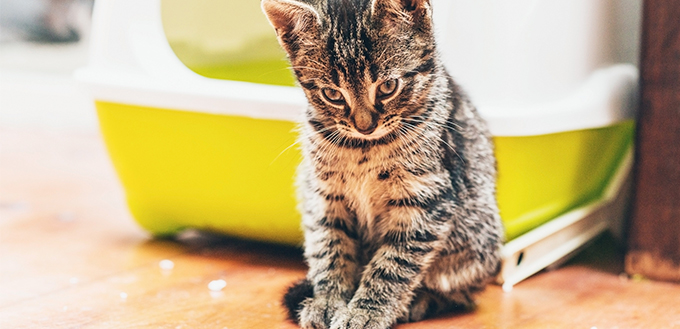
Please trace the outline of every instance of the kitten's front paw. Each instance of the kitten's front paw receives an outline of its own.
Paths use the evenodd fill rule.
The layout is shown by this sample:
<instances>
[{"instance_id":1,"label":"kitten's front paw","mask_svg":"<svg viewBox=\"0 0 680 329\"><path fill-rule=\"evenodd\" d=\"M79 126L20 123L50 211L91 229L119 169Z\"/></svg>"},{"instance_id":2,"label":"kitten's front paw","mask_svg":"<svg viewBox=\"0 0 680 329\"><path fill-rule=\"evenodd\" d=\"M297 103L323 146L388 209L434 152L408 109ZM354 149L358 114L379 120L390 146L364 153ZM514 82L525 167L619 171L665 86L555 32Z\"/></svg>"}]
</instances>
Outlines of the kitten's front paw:
<instances>
[{"instance_id":1,"label":"kitten's front paw","mask_svg":"<svg viewBox=\"0 0 680 329\"><path fill-rule=\"evenodd\" d=\"M304 329L325 329L329 327L332 319L336 314L345 310L347 306L345 301L341 300L336 300L325 298L309 298L303 302L303 307L299 316L299 324Z\"/></svg>"},{"instance_id":2,"label":"kitten's front paw","mask_svg":"<svg viewBox=\"0 0 680 329\"><path fill-rule=\"evenodd\" d=\"M393 319L390 319L380 312L356 308L349 308L344 311L336 313L336 315L333 319L330 329L387 329L391 327L394 322Z\"/></svg>"}]
</instances>

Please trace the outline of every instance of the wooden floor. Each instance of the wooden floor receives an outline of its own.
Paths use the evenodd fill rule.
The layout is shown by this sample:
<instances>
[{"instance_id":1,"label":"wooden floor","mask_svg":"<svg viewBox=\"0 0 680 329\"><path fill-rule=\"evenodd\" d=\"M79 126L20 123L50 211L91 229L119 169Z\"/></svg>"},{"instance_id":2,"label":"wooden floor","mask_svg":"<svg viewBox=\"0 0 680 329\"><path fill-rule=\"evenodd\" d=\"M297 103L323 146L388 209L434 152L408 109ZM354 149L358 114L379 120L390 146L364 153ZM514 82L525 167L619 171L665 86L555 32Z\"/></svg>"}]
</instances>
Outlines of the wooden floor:
<instances>
[{"instance_id":1,"label":"wooden floor","mask_svg":"<svg viewBox=\"0 0 680 329\"><path fill-rule=\"evenodd\" d=\"M93 132L58 131L4 127L0 125L0 328L297 328L285 319L279 301L284 288L306 272L298 249L193 234L188 234L175 241L153 240L134 224L125 206L123 194L98 134ZM553 271L541 273L518 285L510 292L504 292L497 286L491 286L478 298L478 310L465 314L454 314L418 323L397 326L407 328L680 328L680 285L627 278L622 274L622 255L615 247L612 238L605 236L571 262ZM217 293L207 287L212 280L224 280L227 286ZM163 260L173 261L174 268L164 271L158 264Z\"/></svg>"}]
</instances>

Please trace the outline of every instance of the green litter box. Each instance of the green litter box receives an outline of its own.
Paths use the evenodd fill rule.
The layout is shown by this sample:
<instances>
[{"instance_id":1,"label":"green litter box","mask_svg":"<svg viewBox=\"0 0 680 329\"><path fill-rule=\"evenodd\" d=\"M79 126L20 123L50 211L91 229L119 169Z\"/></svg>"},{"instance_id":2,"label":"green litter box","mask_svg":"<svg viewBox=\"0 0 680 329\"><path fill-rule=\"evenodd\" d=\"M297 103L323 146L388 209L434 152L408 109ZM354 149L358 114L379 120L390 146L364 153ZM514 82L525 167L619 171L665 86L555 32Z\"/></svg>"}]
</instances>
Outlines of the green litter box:
<instances>
[{"instance_id":1,"label":"green litter box","mask_svg":"<svg viewBox=\"0 0 680 329\"><path fill-rule=\"evenodd\" d=\"M291 146L295 141L295 123L290 121L260 119L96 101L96 105L103 135L117 171L125 188L130 209L141 226L157 235L171 235L188 228L199 228L247 238L293 244L301 242L300 229L293 184L295 170L300 160L299 150ZM499 174L497 196L508 240L512 239L570 210L600 198L614 173L633 141L634 121L624 121L607 127L533 136L494 137Z\"/></svg>"},{"instance_id":2,"label":"green litter box","mask_svg":"<svg viewBox=\"0 0 680 329\"><path fill-rule=\"evenodd\" d=\"M201 2L169 1L98 0L95 4L90 65L77 72L77 77L93 94L106 146L124 187L131 214L143 228L157 236L173 235L190 228L216 232L238 237L299 246L302 240L293 182L300 155L295 143L295 127L306 105L302 92L295 87L284 56L256 1L238 1L215 6ZM633 145L637 69L632 65L620 64L597 69L567 96L555 101L513 109L479 107L494 136L499 173L497 195L508 242L518 239L553 219L601 199ZM206 11L238 10L231 23L236 31L229 37L214 32L211 23L215 15L182 22L182 15L193 15L202 5ZM189 24L198 20L206 24ZM235 28L246 24L246 29ZM202 39L191 39L200 34Z\"/></svg>"}]
</instances>

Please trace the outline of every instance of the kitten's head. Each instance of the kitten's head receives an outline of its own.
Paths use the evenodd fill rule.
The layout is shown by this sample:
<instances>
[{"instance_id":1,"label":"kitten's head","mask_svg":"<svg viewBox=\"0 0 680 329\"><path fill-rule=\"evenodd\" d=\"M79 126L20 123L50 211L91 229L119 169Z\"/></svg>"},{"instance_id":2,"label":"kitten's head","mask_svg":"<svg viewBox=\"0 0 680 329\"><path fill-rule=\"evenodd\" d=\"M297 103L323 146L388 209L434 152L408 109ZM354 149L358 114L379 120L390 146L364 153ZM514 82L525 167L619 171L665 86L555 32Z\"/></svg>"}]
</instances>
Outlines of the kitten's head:
<instances>
[{"instance_id":1,"label":"kitten's head","mask_svg":"<svg viewBox=\"0 0 680 329\"><path fill-rule=\"evenodd\" d=\"M408 119L422 121L428 92L432 84L434 72L437 66L429 0L262 0L262 8L276 30L279 42L287 52L296 76L313 108L306 114L311 126L328 137L331 133L343 140L360 139L378 139L395 134Z\"/></svg>"}]
</instances>

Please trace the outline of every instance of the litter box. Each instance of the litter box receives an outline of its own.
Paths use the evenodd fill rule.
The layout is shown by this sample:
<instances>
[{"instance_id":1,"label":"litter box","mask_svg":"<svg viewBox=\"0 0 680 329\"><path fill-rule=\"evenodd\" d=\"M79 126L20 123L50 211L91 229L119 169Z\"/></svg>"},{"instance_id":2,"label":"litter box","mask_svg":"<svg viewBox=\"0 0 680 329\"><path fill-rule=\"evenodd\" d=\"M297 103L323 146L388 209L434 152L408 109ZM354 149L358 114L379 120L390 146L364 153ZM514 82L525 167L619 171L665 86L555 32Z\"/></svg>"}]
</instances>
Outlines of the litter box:
<instances>
[{"instance_id":1,"label":"litter box","mask_svg":"<svg viewBox=\"0 0 680 329\"><path fill-rule=\"evenodd\" d=\"M294 130L307 103L303 94L296 86L267 19L260 12L259 1L99 0L95 3L89 65L75 74L94 97L103 137L126 194L129 209L137 223L155 236L172 236L186 229L206 230L243 238L298 246L302 240L293 182L300 156ZM483 84L465 85L465 70L459 70L449 55L462 41L442 32L442 52L452 73L463 76L461 83L467 88L488 122L494 138L499 173L497 195L508 242L504 248L505 262L499 281L509 286L568 255L620 219L628 188L626 183L632 160L637 69L632 64L596 65L580 76L568 76L568 82L543 92L540 99L525 91L543 85L535 81L522 84L515 99L506 102ZM434 5L445 9L434 19L445 20L456 7L436 0ZM467 67L486 65L480 60ZM441 24L453 30L456 24Z\"/></svg>"}]
</instances>

